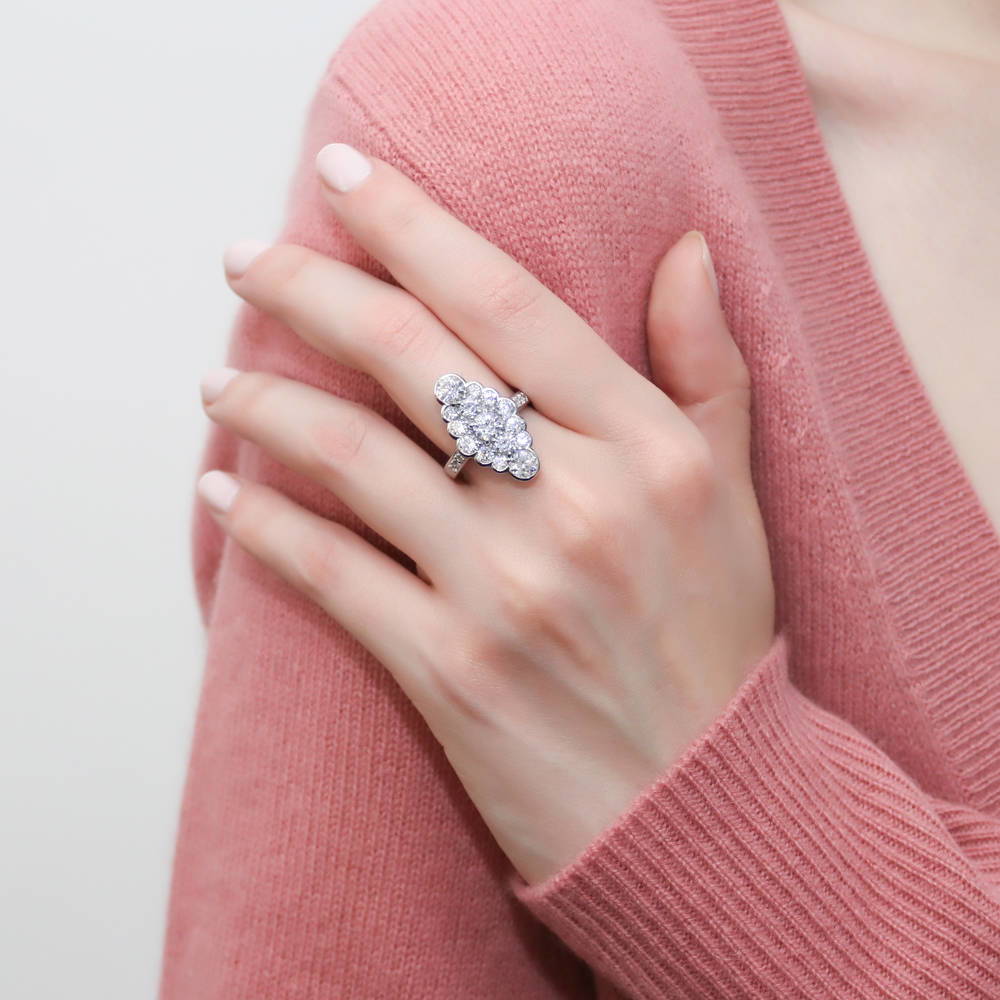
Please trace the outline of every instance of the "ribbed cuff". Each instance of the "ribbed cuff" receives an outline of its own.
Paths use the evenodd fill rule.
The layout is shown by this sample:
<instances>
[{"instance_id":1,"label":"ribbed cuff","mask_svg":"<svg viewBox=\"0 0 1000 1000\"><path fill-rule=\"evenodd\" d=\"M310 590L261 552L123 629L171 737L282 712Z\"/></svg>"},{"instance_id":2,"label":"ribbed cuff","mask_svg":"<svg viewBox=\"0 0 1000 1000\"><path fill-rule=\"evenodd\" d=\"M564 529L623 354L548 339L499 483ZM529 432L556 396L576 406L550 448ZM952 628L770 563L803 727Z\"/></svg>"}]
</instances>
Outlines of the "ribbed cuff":
<instances>
[{"instance_id":1,"label":"ribbed cuff","mask_svg":"<svg viewBox=\"0 0 1000 1000\"><path fill-rule=\"evenodd\" d=\"M799 893L775 892L774 875L794 881L795 856L783 853L789 837L787 816L788 787L810 782L814 769L807 728L799 725L800 696L788 683L787 641L782 630L744 680L723 711L687 749L671 769L640 796L625 814L571 863L542 882L529 886L515 870L507 882L515 896L593 967L635 997L734 997L747 995L748 984L767 981L758 996L771 996L776 975L785 981L768 952L787 947L788 901ZM794 972L795 961L778 960Z\"/></svg>"},{"instance_id":2,"label":"ribbed cuff","mask_svg":"<svg viewBox=\"0 0 1000 1000\"><path fill-rule=\"evenodd\" d=\"M803 694L789 679L788 642L781 631L722 712L669 770L576 859L541 883L529 886L515 871L508 879L514 895L596 971L631 998L702 1000L855 1000L884 997L995 1000L1000 966L1000 896L981 859L999 855L989 837L996 820L930 797L870 737ZM947 819L966 841L975 818L972 856L965 854Z\"/></svg>"}]
</instances>

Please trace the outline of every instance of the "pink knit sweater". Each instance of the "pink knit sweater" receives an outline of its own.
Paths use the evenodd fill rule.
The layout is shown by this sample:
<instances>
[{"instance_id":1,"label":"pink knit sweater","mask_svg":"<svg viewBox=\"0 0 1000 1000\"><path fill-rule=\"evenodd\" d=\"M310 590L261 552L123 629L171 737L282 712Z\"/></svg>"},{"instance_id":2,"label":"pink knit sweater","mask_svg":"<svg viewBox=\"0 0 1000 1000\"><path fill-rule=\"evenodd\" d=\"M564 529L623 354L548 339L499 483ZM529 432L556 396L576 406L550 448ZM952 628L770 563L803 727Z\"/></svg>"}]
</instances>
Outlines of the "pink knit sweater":
<instances>
[{"instance_id":1,"label":"pink knit sweater","mask_svg":"<svg viewBox=\"0 0 1000 1000\"><path fill-rule=\"evenodd\" d=\"M1000 542L929 402L881 296L819 134L796 55L774 0L382 0L333 55L311 108L282 236L389 276L350 241L321 201L312 163L319 146L342 139L397 165L455 214L524 263L646 375L644 311L654 265L686 228L702 228L715 255L724 309L754 378L753 472L773 554L779 633L714 725L579 857L543 884L526 886L498 849L424 723L385 670L340 625L225 538L199 501L193 501L193 569L208 635L204 682L179 834L161 995L164 1000L333 1000L367 998L953 998L1000 997ZM325 358L274 321L244 306L232 334L228 364L275 371L374 406L431 449L371 378ZM298 502L376 538L339 500L214 424L198 471L217 466L277 486Z\"/></svg>"}]
</instances>

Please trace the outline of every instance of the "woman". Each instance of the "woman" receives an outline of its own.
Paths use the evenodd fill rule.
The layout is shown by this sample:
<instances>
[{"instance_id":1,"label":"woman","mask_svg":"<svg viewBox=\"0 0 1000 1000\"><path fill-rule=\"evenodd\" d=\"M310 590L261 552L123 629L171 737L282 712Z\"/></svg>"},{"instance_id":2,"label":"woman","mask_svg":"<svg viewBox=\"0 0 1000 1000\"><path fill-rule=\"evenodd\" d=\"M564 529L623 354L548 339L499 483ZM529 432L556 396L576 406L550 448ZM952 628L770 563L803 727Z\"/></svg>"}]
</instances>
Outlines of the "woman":
<instances>
[{"instance_id":1,"label":"woman","mask_svg":"<svg viewBox=\"0 0 1000 1000\"><path fill-rule=\"evenodd\" d=\"M995 254L996 30L987 5L916 10L895 0L779 6L774 0L503 0L394 0L377 5L333 56L313 104L284 231L274 247L240 242L225 256L228 282L244 301L225 368L203 379L204 406L212 422L194 520L195 573L210 642L177 853L162 997L998 997L1000 986L1000 489L982 428L996 425L988 340Z\"/></svg>"}]
</instances>

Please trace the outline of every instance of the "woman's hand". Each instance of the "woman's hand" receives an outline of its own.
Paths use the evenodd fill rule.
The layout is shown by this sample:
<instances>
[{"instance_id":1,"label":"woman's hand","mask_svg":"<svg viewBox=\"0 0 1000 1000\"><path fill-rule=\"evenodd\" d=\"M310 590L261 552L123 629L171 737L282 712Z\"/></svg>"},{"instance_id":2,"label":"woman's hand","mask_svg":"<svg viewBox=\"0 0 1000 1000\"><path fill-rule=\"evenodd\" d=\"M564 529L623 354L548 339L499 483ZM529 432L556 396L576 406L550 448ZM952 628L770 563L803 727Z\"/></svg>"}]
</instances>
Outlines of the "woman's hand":
<instances>
[{"instance_id":1,"label":"woman's hand","mask_svg":"<svg viewBox=\"0 0 1000 1000\"><path fill-rule=\"evenodd\" d=\"M238 295L286 323L314 348L377 379L417 428L444 451L436 458L372 409L274 374L223 369L205 376L203 394L207 415L337 494L368 525L416 562L417 575L345 526L317 516L265 485L207 472L198 485L227 533L341 623L385 665L423 716L499 844L527 882L540 882L571 861L669 767L721 711L773 638L773 591L767 545L749 471L749 375L716 300L700 234L688 234L667 253L657 268L649 303L648 338L655 385L623 360L580 316L505 253L462 224L390 164L333 143L316 158L331 209L359 244L388 268L402 288L299 246L236 245L227 255L227 277ZM531 404L522 411L541 469L527 482L470 461L458 480L447 477L441 463L456 449L433 391L438 376L454 371L508 396L522 388Z\"/></svg>"}]
</instances>

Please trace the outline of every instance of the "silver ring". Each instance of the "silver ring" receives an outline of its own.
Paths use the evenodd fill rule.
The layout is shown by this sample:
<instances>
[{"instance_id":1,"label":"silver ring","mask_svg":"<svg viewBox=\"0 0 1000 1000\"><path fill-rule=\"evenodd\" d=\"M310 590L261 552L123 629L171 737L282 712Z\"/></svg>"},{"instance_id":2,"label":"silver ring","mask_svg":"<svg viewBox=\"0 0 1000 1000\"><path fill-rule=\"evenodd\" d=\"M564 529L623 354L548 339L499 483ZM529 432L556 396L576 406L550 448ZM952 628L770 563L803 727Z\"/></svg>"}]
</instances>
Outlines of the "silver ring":
<instances>
[{"instance_id":1,"label":"silver ring","mask_svg":"<svg viewBox=\"0 0 1000 1000\"><path fill-rule=\"evenodd\" d=\"M525 393L517 391L510 397L501 396L495 388L486 387L475 381L467 381L458 373L447 373L438 378L434 387L434 395L441 404L441 416L445 420L449 434L456 439L456 450L443 466L450 478L456 478L468 460L473 457L478 464L490 467L498 473L508 472L518 480L530 480L539 471L539 458L532 448L532 438L518 410L531 403Z\"/></svg>"}]
</instances>

